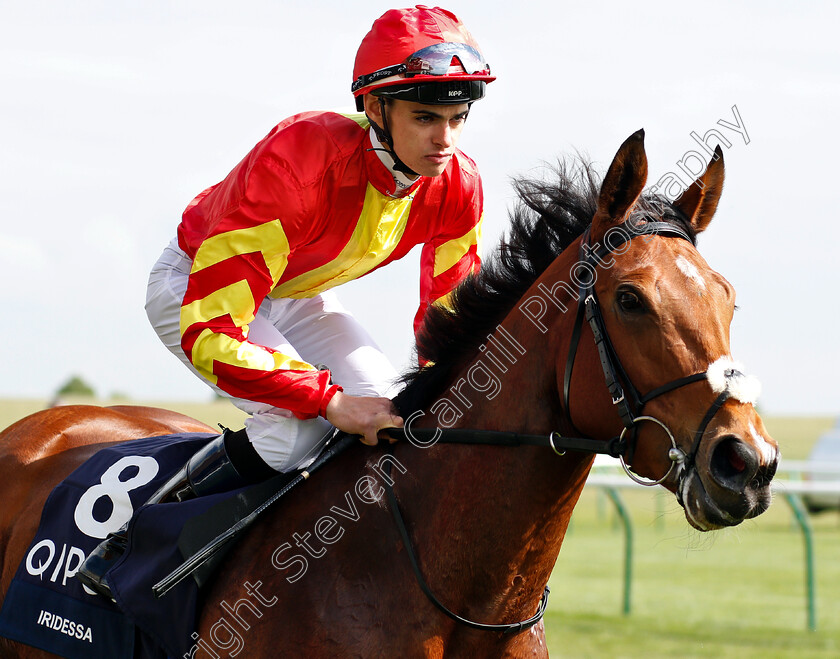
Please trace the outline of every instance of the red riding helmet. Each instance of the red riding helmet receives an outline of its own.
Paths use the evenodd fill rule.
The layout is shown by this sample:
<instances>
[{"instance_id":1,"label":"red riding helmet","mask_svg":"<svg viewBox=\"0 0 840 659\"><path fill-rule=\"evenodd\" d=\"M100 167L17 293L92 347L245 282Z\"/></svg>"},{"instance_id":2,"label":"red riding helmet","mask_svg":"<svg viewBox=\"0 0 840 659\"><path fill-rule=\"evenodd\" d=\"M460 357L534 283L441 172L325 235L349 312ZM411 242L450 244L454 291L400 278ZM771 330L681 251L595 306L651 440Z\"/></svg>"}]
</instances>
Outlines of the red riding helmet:
<instances>
[{"instance_id":1,"label":"red riding helmet","mask_svg":"<svg viewBox=\"0 0 840 659\"><path fill-rule=\"evenodd\" d=\"M487 82L495 80L475 40L455 15L441 8L419 5L414 8L390 10L375 21L359 47L355 61L351 90L356 98L357 110L363 110L363 94L370 93L429 104L454 104L474 101L483 97Z\"/></svg>"}]
</instances>

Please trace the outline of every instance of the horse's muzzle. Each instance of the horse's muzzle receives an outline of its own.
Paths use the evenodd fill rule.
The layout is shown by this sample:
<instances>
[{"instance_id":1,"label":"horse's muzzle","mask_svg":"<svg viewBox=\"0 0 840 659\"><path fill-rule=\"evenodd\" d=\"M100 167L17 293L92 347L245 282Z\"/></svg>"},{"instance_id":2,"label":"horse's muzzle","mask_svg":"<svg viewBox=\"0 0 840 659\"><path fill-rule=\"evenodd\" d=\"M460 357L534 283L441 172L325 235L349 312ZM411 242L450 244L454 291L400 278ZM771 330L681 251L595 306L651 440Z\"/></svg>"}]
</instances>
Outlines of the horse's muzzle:
<instances>
[{"instance_id":1,"label":"horse's muzzle","mask_svg":"<svg viewBox=\"0 0 840 659\"><path fill-rule=\"evenodd\" d=\"M766 511L772 500L770 484L778 465L778 451L774 451L767 461L762 464L762 458L755 448L733 435L726 435L715 442L710 448L705 468L702 474L695 465L681 478L679 498L683 505L688 522L698 530L705 531L736 525L747 519L755 517Z\"/></svg>"}]
</instances>

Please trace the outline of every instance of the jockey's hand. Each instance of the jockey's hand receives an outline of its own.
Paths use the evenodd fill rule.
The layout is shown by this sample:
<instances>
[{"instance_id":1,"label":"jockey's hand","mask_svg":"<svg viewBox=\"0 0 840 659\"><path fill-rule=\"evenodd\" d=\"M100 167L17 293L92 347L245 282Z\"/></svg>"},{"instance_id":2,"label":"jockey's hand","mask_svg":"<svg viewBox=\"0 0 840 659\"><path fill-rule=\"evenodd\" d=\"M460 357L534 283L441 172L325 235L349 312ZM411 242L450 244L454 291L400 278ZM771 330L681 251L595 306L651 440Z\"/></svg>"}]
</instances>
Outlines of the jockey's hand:
<instances>
[{"instance_id":1,"label":"jockey's hand","mask_svg":"<svg viewBox=\"0 0 840 659\"><path fill-rule=\"evenodd\" d=\"M333 397L328 404L326 410L326 418L332 425L349 434L360 435L362 443L372 446L377 444L379 439L379 432L389 428L402 428L405 423L389 398L352 396L339 391ZM381 438L395 441L383 433Z\"/></svg>"}]
</instances>

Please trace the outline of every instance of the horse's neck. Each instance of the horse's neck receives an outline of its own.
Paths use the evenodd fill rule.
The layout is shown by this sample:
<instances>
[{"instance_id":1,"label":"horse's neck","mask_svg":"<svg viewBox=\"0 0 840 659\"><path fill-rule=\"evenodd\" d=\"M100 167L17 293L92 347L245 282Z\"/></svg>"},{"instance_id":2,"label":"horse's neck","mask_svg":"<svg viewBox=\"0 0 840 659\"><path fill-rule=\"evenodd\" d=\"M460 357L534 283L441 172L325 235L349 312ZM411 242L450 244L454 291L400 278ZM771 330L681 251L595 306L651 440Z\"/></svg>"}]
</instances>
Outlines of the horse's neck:
<instances>
[{"instance_id":1,"label":"horse's neck","mask_svg":"<svg viewBox=\"0 0 840 659\"><path fill-rule=\"evenodd\" d=\"M400 477L398 492L411 528L415 529L426 577L433 591L452 607L463 614L471 613L476 620L489 622L522 620L531 615L554 566L574 508L591 465L591 457L581 454L556 455L544 447L511 447L440 445L408 466L408 474ZM462 419L464 427L482 428L480 404L476 402L471 413ZM496 405L513 413L516 403L502 400L500 393ZM422 450L410 447L411 454Z\"/></svg>"},{"instance_id":2,"label":"horse's neck","mask_svg":"<svg viewBox=\"0 0 840 659\"><path fill-rule=\"evenodd\" d=\"M429 545L423 551L423 563L429 565L430 582L451 597L463 596L465 606L483 602L485 616L513 618L535 602L547 580L555 562L573 510L591 466L592 456L571 453L560 457L544 447L441 446L415 460L416 479L404 499L413 525ZM555 336L541 333L536 326L515 309L473 360L432 408L431 425L446 413L459 427L504 430L547 435L561 424L555 363L567 342L561 335L571 330L575 312L566 313Z\"/></svg>"}]
</instances>

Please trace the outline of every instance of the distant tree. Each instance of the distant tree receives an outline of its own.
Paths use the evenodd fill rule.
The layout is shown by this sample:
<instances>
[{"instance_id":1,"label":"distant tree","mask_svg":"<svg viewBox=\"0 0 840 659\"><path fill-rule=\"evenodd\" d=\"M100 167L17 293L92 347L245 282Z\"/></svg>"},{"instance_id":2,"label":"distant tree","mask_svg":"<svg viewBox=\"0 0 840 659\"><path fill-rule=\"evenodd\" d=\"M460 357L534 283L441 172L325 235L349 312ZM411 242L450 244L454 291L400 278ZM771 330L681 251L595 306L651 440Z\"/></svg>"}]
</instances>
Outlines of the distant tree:
<instances>
[{"instance_id":1,"label":"distant tree","mask_svg":"<svg viewBox=\"0 0 840 659\"><path fill-rule=\"evenodd\" d=\"M87 396L94 397L95 393L92 387L85 382L81 377L74 375L63 385L56 391L56 396Z\"/></svg>"}]
</instances>

